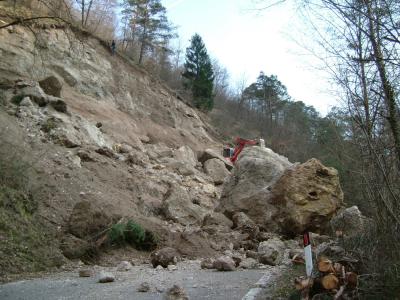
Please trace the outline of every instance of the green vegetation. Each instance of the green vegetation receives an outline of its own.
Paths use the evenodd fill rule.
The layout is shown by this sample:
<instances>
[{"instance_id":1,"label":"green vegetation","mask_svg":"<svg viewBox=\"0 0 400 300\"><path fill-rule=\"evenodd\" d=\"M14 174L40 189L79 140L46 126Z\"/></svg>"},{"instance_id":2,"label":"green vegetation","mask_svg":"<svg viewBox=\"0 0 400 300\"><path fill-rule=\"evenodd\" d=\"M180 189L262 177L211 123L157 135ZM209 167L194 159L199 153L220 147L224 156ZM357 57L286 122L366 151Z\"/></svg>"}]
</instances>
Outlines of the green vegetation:
<instances>
[{"instance_id":1,"label":"green vegetation","mask_svg":"<svg viewBox=\"0 0 400 300\"><path fill-rule=\"evenodd\" d=\"M16 95L12 97L11 102L16 105L19 105L21 103L25 96L20 94L21 95Z\"/></svg>"},{"instance_id":2,"label":"green vegetation","mask_svg":"<svg viewBox=\"0 0 400 300\"><path fill-rule=\"evenodd\" d=\"M18 152L18 147L12 144L0 132L0 242L0 281L8 274L26 272L41 271L53 266L58 266L63 263L63 258L59 252L57 246L51 245L54 238L53 233L49 231L45 225L37 218L36 214L38 206L37 198L38 192L30 183L33 172L31 164L23 159L21 152Z\"/></svg>"},{"instance_id":3,"label":"green vegetation","mask_svg":"<svg viewBox=\"0 0 400 300\"><path fill-rule=\"evenodd\" d=\"M111 243L114 244L121 245L128 244L140 250L151 250L155 248L157 244L157 239L155 235L151 232L146 230L140 225L136 223L132 220L128 220L127 222L114 224L110 229L108 233L109 238Z\"/></svg>"},{"instance_id":4,"label":"green vegetation","mask_svg":"<svg viewBox=\"0 0 400 300\"><path fill-rule=\"evenodd\" d=\"M214 105L213 101L214 75L213 68L204 43L200 35L196 34L191 38L191 45L186 50L186 60L184 66L184 70L183 77L186 79L184 83L187 89L191 91L194 103L197 108L208 111L212 110Z\"/></svg>"}]
</instances>

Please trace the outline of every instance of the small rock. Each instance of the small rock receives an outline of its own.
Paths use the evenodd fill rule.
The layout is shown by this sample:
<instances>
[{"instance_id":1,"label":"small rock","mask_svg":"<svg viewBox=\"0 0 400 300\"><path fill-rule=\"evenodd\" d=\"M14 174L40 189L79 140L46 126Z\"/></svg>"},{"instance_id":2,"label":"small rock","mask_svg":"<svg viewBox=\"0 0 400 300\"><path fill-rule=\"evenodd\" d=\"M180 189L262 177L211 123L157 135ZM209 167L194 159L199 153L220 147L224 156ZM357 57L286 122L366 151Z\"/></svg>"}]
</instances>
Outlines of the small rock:
<instances>
[{"instance_id":1,"label":"small rock","mask_svg":"<svg viewBox=\"0 0 400 300\"><path fill-rule=\"evenodd\" d=\"M48 99L49 99L49 103L56 111L64 113L67 113L67 105L64 100L57 98L49 96Z\"/></svg>"},{"instance_id":2,"label":"small rock","mask_svg":"<svg viewBox=\"0 0 400 300\"><path fill-rule=\"evenodd\" d=\"M167 291L165 296L164 299L167 300L189 300L188 296L187 296L185 291L182 286L177 285L175 285Z\"/></svg>"},{"instance_id":3,"label":"small rock","mask_svg":"<svg viewBox=\"0 0 400 300\"><path fill-rule=\"evenodd\" d=\"M104 125L100 122L98 122L94 125L98 128L100 128Z\"/></svg>"},{"instance_id":4,"label":"small rock","mask_svg":"<svg viewBox=\"0 0 400 300\"><path fill-rule=\"evenodd\" d=\"M115 277L112 273L103 271L101 271L99 275L99 279L98 282L101 283L106 283L113 282L115 281Z\"/></svg>"},{"instance_id":5,"label":"small rock","mask_svg":"<svg viewBox=\"0 0 400 300\"><path fill-rule=\"evenodd\" d=\"M243 268L244 269L253 269L257 268L258 263L255 259L251 258L245 258L240 262L239 267Z\"/></svg>"},{"instance_id":6,"label":"small rock","mask_svg":"<svg viewBox=\"0 0 400 300\"><path fill-rule=\"evenodd\" d=\"M168 265L167 269L170 271L174 271L178 270L177 266L175 265Z\"/></svg>"},{"instance_id":7,"label":"small rock","mask_svg":"<svg viewBox=\"0 0 400 300\"><path fill-rule=\"evenodd\" d=\"M235 269L235 262L231 257L227 256L222 256L215 260L213 264L213 267L219 271L234 271Z\"/></svg>"},{"instance_id":8,"label":"small rock","mask_svg":"<svg viewBox=\"0 0 400 300\"><path fill-rule=\"evenodd\" d=\"M259 258L259 262L264 264L273 265L277 265L281 263L283 259L283 254L285 247L284 243L280 240L277 238L273 238L266 241L259 243L258 252L260 254Z\"/></svg>"},{"instance_id":9,"label":"small rock","mask_svg":"<svg viewBox=\"0 0 400 300\"><path fill-rule=\"evenodd\" d=\"M160 265L159 265L155 268L157 271L164 270L164 269L165 268Z\"/></svg>"},{"instance_id":10,"label":"small rock","mask_svg":"<svg viewBox=\"0 0 400 300\"><path fill-rule=\"evenodd\" d=\"M150 287L149 283L145 282L144 282L142 283L141 283L137 289L138 292L146 292L150 291Z\"/></svg>"},{"instance_id":11,"label":"small rock","mask_svg":"<svg viewBox=\"0 0 400 300\"><path fill-rule=\"evenodd\" d=\"M121 261L121 263L117 266L117 270L120 271L129 271L132 267L131 263L127 261Z\"/></svg>"},{"instance_id":12,"label":"small rock","mask_svg":"<svg viewBox=\"0 0 400 300\"><path fill-rule=\"evenodd\" d=\"M79 277L91 277L92 273L91 270L87 269L81 269L83 270L79 270Z\"/></svg>"},{"instance_id":13,"label":"small rock","mask_svg":"<svg viewBox=\"0 0 400 300\"><path fill-rule=\"evenodd\" d=\"M34 105L33 104L30 98L28 97L24 97L22 101L19 103L19 107L20 106L30 107Z\"/></svg>"},{"instance_id":14,"label":"small rock","mask_svg":"<svg viewBox=\"0 0 400 300\"><path fill-rule=\"evenodd\" d=\"M204 269L213 269L214 259L210 258L206 258L201 261L201 268Z\"/></svg>"}]
</instances>

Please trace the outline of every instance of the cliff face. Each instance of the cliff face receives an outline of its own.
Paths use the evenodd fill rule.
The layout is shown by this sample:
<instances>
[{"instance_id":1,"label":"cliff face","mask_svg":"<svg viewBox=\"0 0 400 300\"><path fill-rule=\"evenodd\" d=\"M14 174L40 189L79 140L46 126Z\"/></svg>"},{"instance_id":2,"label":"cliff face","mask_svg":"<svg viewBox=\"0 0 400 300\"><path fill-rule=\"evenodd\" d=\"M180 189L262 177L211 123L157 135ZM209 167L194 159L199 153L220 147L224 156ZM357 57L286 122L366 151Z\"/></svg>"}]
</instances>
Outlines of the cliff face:
<instances>
[{"instance_id":1,"label":"cliff face","mask_svg":"<svg viewBox=\"0 0 400 300\"><path fill-rule=\"evenodd\" d=\"M0 50L1 54L0 69L0 81L14 80L24 78L39 81L51 75L57 77L63 84L61 97L65 100L71 112L79 114L91 121L109 123L110 130L115 136L116 141L123 139L129 142L129 136L134 135L141 137L147 136L152 139L152 143L163 142L170 146L178 146L187 145L194 149L199 149L214 142L207 131L209 127L201 120L197 112L189 107L181 101L163 85L150 77L142 70L118 56L112 56L108 48L99 40L93 37L61 28L42 29L34 33L26 28L16 26L0 32Z\"/></svg>"},{"instance_id":2,"label":"cliff face","mask_svg":"<svg viewBox=\"0 0 400 300\"><path fill-rule=\"evenodd\" d=\"M220 144L211 134L212 130L202 119L198 112L183 102L163 84L150 77L147 73L118 55L112 56L105 44L96 38L63 28L49 28L32 30L21 26L14 26L0 31L0 137L6 153L13 152L19 159L29 161L32 166L28 181L33 185L35 208L26 215L20 214L13 220L14 213L0 203L0 212L7 214L10 223L15 222L14 227L34 225L38 237L46 231L46 240L34 241L28 247L38 250L16 260L6 258L22 250L17 247L7 226L0 226L0 236L4 242L0 250L3 257L0 264L5 273L35 270L30 261L37 261L48 253L39 250L47 247L58 260L62 253L72 257L79 256L79 251L71 254L72 249L84 249L93 237L76 234L73 230L76 214L80 214L80 228L105 229L122 218L134 220L158 235L162 244L177 246L181 253L188 255L206 255L214 252L218 247L210 248L211 238L197 234L199 228L205 215L212 211L218 200L221 189L205 171L197 159L198 153L206 148L219 148ZM85 211L79 211L79 207L90 207ZM101 225L95 220L103 220Z\"/></svg>"}]
</instances>

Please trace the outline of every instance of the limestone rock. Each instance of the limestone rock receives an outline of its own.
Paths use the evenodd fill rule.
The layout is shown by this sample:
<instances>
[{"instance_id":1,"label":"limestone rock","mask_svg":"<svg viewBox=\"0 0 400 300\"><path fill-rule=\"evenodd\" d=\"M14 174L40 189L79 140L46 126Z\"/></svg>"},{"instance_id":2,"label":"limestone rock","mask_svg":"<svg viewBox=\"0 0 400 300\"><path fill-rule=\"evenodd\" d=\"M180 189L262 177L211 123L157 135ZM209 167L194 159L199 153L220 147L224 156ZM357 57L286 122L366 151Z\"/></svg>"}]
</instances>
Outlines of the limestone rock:
<instances>
[{"instance_id":1,"label":"limestone rock","mask_svg":"<svg viewBox=\"0 0 400 300\"><path fill-rule=\"evenodd\" d=\"M84 240L70 234L66 234L62 239L60 243L60 249L65 257L69 258L70 259L76 259L80 258L85 255L90 248L90 246L88 242Z\"/></svg>"},{"instance_id":2,"label":"limestone rock","mask_svg":"<svg viewBox=\"0 0 400 300\"><path fill-rule=\"evenodd\" d=\"M150 284L148 282L145 282L141 283L137 289L138 292L146 292L150 291Z\"/></svg>"},{"instance_id":3,"label":"limestone rock","mask_svg":"<svg viewBox=\"0 0 400 300\"><path fill-rule=\"evenodd\" d=\"M223 183L225 178L230 175L230 173L226 168L224 163L219 159L217 159L213 158L215 159L210 159L205 162L204 165L204 169L205 173L209 175L212 179L215 184L218 185Z\"/></svg>"},{"instance_id":4,"label":"limestone rock","mask_svg":"<svg viewBox=\"0 0 400 300\"><path fill-rule=\"evenodd\" d=\"M18 93L21 95L27 96L38 105L41 107L43 107L47 105L49 101L47 96L37 83L33 83L33 85L31 86L27 86L19 90Z\"/></svg>"},{"instance_id":5,"label":"limestone rock","mask_svg":"<svg viewBox=\"0 0 400 300\"><path fill-rule=\"evenodd\" d=\"M238 212L233 215L232 219L234 224L234 228L248 234L251 238L255 238L258 234L259 232L259 228L255 223L255 222L250 219L246 214L242 212Z\"/></svg>"},{"instance_id":6,"label":"limestone rock","mask_svg":"<svg viewBox=\"0 0 400 300\"><path fill-rule=\"evenodd\" d=\"M33 104L30 98L31 97L24 97L20 103L19 102L19 106L22 106L29 107L33 106Z\"/></svg>"},{"instance_id":7,"label":"limestone rock","mask_svg":"<svg viewBox=\"0 0 400 300\"><path fill-rule=\"evenodd\" d=\"M311 160L287 170L275 185L272 191L274 195L273 202L277 204L281 208L279 214L275 219L281 227L282 231L288 234L298 234L305 231L322 232L326 230L330 220L343 203L343 194L341 189L337 169L325 167L318 159L311 159Z\"/></svg>"},{"instance_id":8,"label":"limestone rock","mask_svg":"<svg viewBox=\"0 0 400 300\"><path fill-rule=\"evenodd\" d=\"M46 94L56 97L60 97L61 95L62 84L58 79L58 78L54 76L50 76L38 82L40 86Z\"/></svg>"},{"instance_id":9,"label":"limestone rock","mask_svg":"<svg viewBox=\"0 0 400 300\"><path fill-rule=\"evenodd\" d=\"M239 267L245 269L253 269L257 268L258 263L256 259L252 258L245 258L240 262Z\"/></svg>"},{"instance_id":10,"label":"limestone rock","mask_svg":"<svg viewBox=\"0 0 400 300\"><path fill-rule=\"evenodd\" d=\"M239 157L232 174L228 181L223 185L223 189L219 205L216 210L225 214L225 215L232 216L237 212L245 211L247 215L259 226L266 228L270 231L278 231L279 229L272 217L278 212L278 209L272 201L271 186L280 178L284 171L292 165L286 158L275 153L271 149L252 146L244 149Z\"/></svg>"},{"instance_id":11,"label":"limestone rock","mask_svg":"<svg viewBox=\"0 0 400 300\"><path fill-rule=\"evenodd\" d=\"M217 269L219 271L234 271L236 266L235 262L231 257L227 256L221 256L215 260L213 264L213 268Z\"/></svg>"},{"instance_id":12,"label":"limestone rock","mask_svg":"<svg viewBox=\"0 0 400 300\"><path fill-rule=\"evenodd\" d=\"M175 285L167 291L164 298L166 300L189 300L189 298L186 294L185 290L181 286L177 285Z\"/></svg>"},{"instance_id":13,"label":"limestone rock","mask_svg":"<svg viewBox=\"0 0 400 300\"><path fill-rule=\"evenodd\" d=\"M207 232L210 234L214 234L218 232L222 233L223 232L230 232L233 225L232 221L230 220L224 215L220 213L212 212L213 213L209 213L204 217L202 226L202 230Z\"/></svg>"},{"instance_id":14,"label":"limestone rock","mask_svg":"<svg viewBox=\"0 0 400 300\"><path fill-rule=\"evenodd\" d=\"M82 269L80 270L79 271L79 277L91 277L92 275L92 271L89 269Z\"/></svg>"},{"instance_id":15,"label":"limestone rock","mask_svg":"<svg viewBox=\"0 0 400 300\"><path fill-rule=\"evenodd\" d=\"M214 267L214 259L210 258L206 258L201 261L201 269L213 269Z\"/></svg>"},{"instance_id":16,"label":"limestone rock","mask_svg":"<svg viewBox=\"0 0 400 300\"><path fill-rule=\"evenodd\" d=\"M174 151L174 156L176 160L177 161L181 162L191 167L195 167L197 163L197 159L195 154L192 149L188 146L184 145L186 146L181 146L181 147Z\"/></svg>"},{"instance_id":17,"label":"limestone rock","mask_svg":"<svg viewBox=\"0 0 400 300\"><path fill-rule=\"evenodd\" d=\"M179 255L176 249L170 247L166 247L159 250L152 252L150 258L153 267L155 268L159 265L165 268L166 268L171 264L176 264L178 259Z\"/></svg>"},{"instance_id":18,"label":"limestone rock","mask_svg":"<svg viewBox=\"0 0 400 300\"><path fill-rule=\"evenodd\" d=\"M284 253L285 247L284 243L280 240L276 238L272 238L272 239L260 243L258 248L259 258L259 262L264 264L273 265L277 265L281 263L283 259L283 255Z\"/></svg>"},{"instance_id":19,"label":"limestone rock","mask_svg":"<svg viewBox=\"0 0 400 300\"><path fill-rule=\"evenodd\" d=\"M331 228L332 226L333 233L337 232L349 237L355 236L359 234L365 230L366 220L356 205L342 210L339 212L337 216L333 217L330 222Z\"/></svg>"},{"instance_id":20,"label":"limestone rock","mask_svg":"<svg viewBox=\"0 0 400 300\"><path fill-rule=\"evenodd\" d=\"M117 270L121 272L126 271L130 271L128 270L132 269L132 264L130 262L126 261L121 261L119 265L117 266Z\"/></svg>"},{"instance_id":21,"label":"limestone rock","mask_svg":"<svg viewBox=\"0 0 400 300\"><path fill-rule=\"evenodd\" d=\"M214 150L210 149L207 149L205 150L199 154L199 162L203 163L203 164L208 160L213 159L217 159L223 162L225 166L229 171L233 169L233 165L228 159L224 158L221 154Z\"/></svg>"},{"instance_id":22,"label":"limestone rock","mask_svg":"<svg viewBox=\"0 0 400 300\"><path fill-rule=\"evenodd\" d=\"M64 113L67 113L67 105L63 99L62 101L62 99L50 96L47 97L47 98L51 107L53 107L56 111Z\"/></svg>"},{"instance_id":23,"label":"limestone rock","mask_svg":"<svg viewBox=\"0 0 400 300\"><path fill-rule=\"evenodd\" d=\"M206 213L205 209L197 205L193 204L191 200L187 191L179 186L174 186L169 190L163 203L163 212L167 218L183 225L201 224Z\"/></svg>"},{"instance_id":24,"label":"limestone rock","mask_svg":"<svg viewBox=\"0 0 400 300\"><path fill-rule=\"evenodd\" d=\"M108 283L113 282L115 281L115 277L112 273L104 271L101 271L98 276L98 282L101 283Z\"/></svg>"}]
</instances>

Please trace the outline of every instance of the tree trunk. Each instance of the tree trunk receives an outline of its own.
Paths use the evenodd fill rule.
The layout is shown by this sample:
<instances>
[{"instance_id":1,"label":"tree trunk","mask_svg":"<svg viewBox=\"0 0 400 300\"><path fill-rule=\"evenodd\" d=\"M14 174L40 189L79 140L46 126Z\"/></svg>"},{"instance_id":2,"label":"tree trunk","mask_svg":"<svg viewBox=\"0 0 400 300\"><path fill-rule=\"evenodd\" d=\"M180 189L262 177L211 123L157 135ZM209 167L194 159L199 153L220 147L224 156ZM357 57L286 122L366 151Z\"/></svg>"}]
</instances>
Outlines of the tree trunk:
<instances>
[{"instance_id":1,"label":"tree trunk","mask_svg":"<svg viewBox=\"0 0 400 300\"><path fill-rule=\"evenodd\" d=\"M399 121L396 102L395 93L393 88L391 84L388 79L387 73L383 56L380 43L377 39L377 35L375 29L370 0L364 0L367 8L368 19L369 29L369 38L371 42L373 48L373 52L380 79L382 84L384 100L388 111L387 119L390 127L394 142L394 147L396 152L397 160L397 168L400 168L400 134Z\"/></svg>"}]
</instances>

